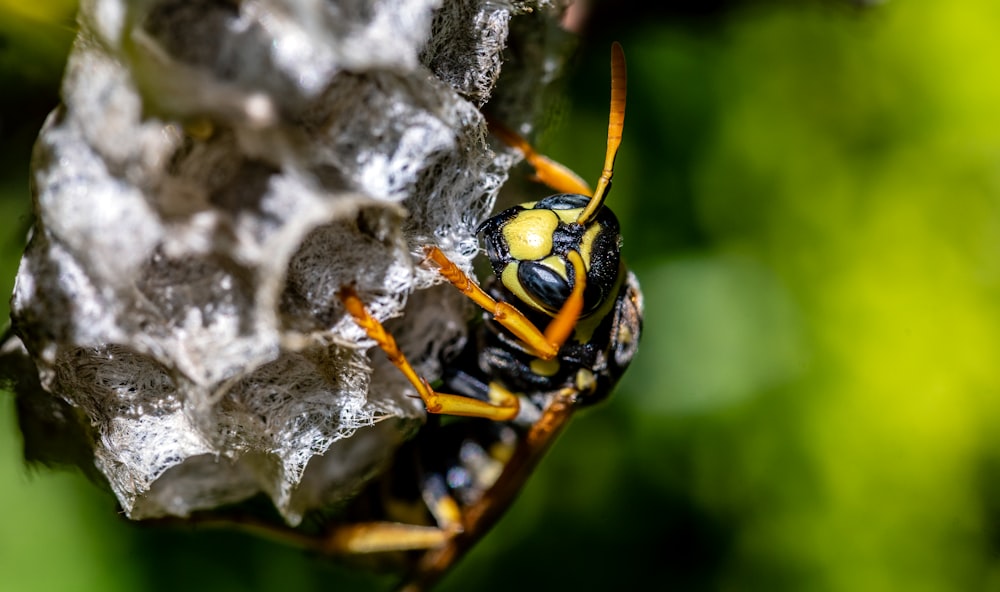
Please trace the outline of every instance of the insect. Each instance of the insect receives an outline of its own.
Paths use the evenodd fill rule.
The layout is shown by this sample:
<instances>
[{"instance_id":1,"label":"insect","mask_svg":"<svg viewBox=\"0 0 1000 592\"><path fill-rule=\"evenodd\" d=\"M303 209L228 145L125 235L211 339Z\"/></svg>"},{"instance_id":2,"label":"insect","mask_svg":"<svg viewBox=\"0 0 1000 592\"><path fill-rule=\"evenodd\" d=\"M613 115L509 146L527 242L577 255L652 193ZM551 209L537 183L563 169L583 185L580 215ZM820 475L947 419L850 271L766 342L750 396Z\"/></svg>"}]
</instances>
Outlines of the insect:
<instances>
[{"instance_id":1,"label":"insect","mask_svg":"<svg viewBox=\"0 0 1000 592\"><path fill-rule=\"evenodd\" d=\"M494 123L491 131L522 153L544 183L562 193L512 207L484 221L478 229L495 274L481 286L468 277L436 247L426 249L427 263L483 309L482 321L471 325L466 348L447 363L437 391L413 369L391 336L368 311L359 293L347 285L338 294L345 309L407 378L425 404L429 420L396 454L392 466L349 503L335 523L319 536L302 539L288 532L277 533L328 555L347 556L365 565L398 567L409 572L402 590L414 592L430 587L485 534L511 504L531 472L575 410L605 399L637 351L642 319L642 296L635 278L621 262L619 223L605 204L623 128L626 87L625 59L620 44L612 45L612 90L606 155L603 170L593 193L573 172L539 154L524 139Z\"/></svg>"},{"instance_id":2,"label":"insect","mask_svg":"<svg viewBox=\"0 0 1000 592\"><path fill-rule=\"evenodd\" d=\"M606 398L634 355L641 330L642 298L637 282L621 261L619 223L604 203L611 185L614 162L622 136L626 89L625 59L620 44L612 46L612 89L606 157L603 170L593 193L573 172L539 154L524 140L497 124L490 127L505 142L522 151L541 181L562 193L507 209L482 223L478 229L495 274L481 288L435 247L426 249L427 259L447 280L484 310L482 322L471 326L467 348L447 364L438 392L413 370L392 337L368 311L359 295L349 286L338 293L344 307L413 385L431 415L419 434L397 454L394 468L373 487L368 506L361 500L351 516L362 521L335 526L326 540L327 552L344 553L402 552L410 574L406 590L420 590L435 583L499 518L514 499L534 467L575 410ZM413 507L423 505L415 521L389 506ZM467 417L445 423L439 416Z\"/></svg>"}]
</instances>

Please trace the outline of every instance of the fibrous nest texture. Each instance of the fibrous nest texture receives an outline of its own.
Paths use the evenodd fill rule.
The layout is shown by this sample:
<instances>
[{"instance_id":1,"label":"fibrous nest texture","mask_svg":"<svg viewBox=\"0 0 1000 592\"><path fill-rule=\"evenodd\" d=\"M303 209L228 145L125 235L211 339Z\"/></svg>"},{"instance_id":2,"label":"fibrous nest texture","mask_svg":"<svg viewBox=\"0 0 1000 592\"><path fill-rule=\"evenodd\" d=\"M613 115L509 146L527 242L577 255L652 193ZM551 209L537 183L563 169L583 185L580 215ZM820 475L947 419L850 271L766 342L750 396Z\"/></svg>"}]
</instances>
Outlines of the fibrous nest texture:
<instances>
[{"instance_id":1,"label":"fibrous nest texture","mask_svg":"<svg viewBox=\"0 0 1000 592\"><path fill-rule=\"evenodd\" d=\"M79 34L66 68L62 105L51 114L37 141L32 172L35 221L12 296L12 332L2 347L3 372L16 391L27 460L49 464L73 464L108 484L131 519L185 515L265 494L291 525L307 512L346 499L384 466L398 444L420 426L425 412L406 382L343 310L335 293L344 285L354 286L377 318L385 320L424 376L435 379L443 355L463 341L469 311L461 296L421 262L423 245L435 244L467 271L478 250L474 229L486 215L517 156L489 140L480 110L486 103L515 129L529 131L547 87L556 78L568 38L555 27L561 8L548 2L387 0L91 0L82 2Z\"/></svg>"}]
</instances>

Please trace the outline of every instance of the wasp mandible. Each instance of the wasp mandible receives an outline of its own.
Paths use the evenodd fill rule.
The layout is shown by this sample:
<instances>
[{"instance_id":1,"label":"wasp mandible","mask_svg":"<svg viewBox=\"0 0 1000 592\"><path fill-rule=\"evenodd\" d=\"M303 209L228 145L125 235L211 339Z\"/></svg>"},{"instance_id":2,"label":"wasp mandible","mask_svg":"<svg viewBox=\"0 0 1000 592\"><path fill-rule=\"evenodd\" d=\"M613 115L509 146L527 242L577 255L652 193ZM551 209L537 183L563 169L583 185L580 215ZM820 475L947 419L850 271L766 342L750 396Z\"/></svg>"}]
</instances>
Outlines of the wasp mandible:
<instances>
[{"instance_id":1,"label":"wasp mandible","mask_svg":"<svg viewBox=\"0 0 1000 592\"><path fill-rule=\"evenodd\" d=\"M615 42L611 54L611 102L605 162L595 190L563 166L537 153L523 138L493 122L490 128L500 139L522 152L541 182L561 193L510 208L484 221L478 228L495 275L480 285L467 276L436 247L426 248L426 262L483 310L481 321L472 325L466 348L447 364L438 391L414 370L392 337L370 313L352 287L344 287L338 295L346 310L409 380L431 415L418 434L399 451L392 467L345 511L350 523L337 523L323 538L322 551L333 554L379 554L400 561L410 572L406 590L421 590L432 584L499 519L515 498L529 474L575 410L606 398L637 350L642 318L642 297L636 279L621 261L619 223L605 203L611 185L614 163L622 137L626 92L626 67L622 48ZM441 415L464 416L462 420L440 422Z\"/></svg>"}]
</instances>

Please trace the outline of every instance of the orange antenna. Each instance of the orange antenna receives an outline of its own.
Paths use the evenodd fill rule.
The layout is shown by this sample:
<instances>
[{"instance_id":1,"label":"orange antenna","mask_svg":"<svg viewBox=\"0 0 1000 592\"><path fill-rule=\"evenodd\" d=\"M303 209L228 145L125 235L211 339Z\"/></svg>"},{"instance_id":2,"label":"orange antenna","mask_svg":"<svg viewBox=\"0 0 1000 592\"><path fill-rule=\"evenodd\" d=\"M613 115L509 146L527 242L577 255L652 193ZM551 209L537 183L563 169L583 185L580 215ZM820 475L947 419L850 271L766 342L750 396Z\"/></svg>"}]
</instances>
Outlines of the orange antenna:
<instances>
[{"instance_id":1,"label":"orange antenna","mask_svg":"<svg viewBox=\"0 0 1000 592\"><path fill-rule=\"evenodd\" d=\"M612 46L611 59L611 97L607 144L606 156L603 170L595 191L589 203L577 219L577 224L585 224L590 221L602 205L610 188L614 164L618 149L621 142L625 111L627 78L625 58L623 50L619 42L614 42Z\"/></svg>"}]
</instances>

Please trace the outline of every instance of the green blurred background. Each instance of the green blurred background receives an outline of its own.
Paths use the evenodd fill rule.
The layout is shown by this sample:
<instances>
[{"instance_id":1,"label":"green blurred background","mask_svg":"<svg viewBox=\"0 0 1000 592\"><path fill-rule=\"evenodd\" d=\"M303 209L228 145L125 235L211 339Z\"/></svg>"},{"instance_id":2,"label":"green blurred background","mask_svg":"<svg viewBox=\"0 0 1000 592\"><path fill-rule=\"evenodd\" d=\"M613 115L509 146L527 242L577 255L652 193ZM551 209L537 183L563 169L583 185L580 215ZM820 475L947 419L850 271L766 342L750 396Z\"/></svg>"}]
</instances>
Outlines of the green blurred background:
<instances>
[{"instance_id":1,"label":"green blurred background","mask_svg":"<svg viewBox=\"0 0 1000 592\"><path fill-rule=\"evenodd\" d=\"M864 8L844 2L715 2L640 7L636 2L601 9L571 84L572 104L541 147L589 178L602 160L607 112L607 48L612 36L623 42L629 62L629 106L611 203L623 222L626 256L642 281L647 307L644 342L638 359L610 402L578 416L507 517L446 580L441 590L604 589L624 585L673 590L1000 591L1000 171L1000 4L993 0L889 2ZM28 470L22 464L12 397L0 399L0 589L16 591L330 590L383 588L389 582L338 568L291 549L232 533L189 534L138 527L118 518L113 500L75 473ZM73 33L73 1L0 2L0 293L10 294L30 207L27 174L31 142L46 113L56 104L60 73Z\"/></svg>"}]
</instances>

